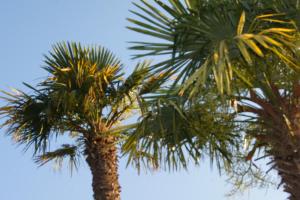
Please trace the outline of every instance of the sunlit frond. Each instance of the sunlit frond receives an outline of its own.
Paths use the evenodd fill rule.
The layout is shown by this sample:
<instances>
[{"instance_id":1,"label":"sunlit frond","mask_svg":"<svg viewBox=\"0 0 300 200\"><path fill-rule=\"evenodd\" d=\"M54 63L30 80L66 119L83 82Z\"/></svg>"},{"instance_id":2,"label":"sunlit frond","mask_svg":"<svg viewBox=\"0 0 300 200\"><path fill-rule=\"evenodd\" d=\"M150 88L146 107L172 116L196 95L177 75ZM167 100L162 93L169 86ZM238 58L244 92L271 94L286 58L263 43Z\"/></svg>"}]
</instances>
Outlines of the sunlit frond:
<instances>
[{"instance_id":1,"label":"sunlit frond","mask_svg":"<svg viewBox=\"0 0 300 200\"><path fill-rule=\"evenodd\" d=\"M243 80L247 85L251 84L244 73L250 67L255 66L253 60L259 57L263 58L267 53L272 53L294 70L299 71L300 69L293 56L295 47L294 44L298 37L298 29L293 19L288 18L286 14L281 12L274 7L270 7L271 1L267 6L266 2L260 4L252 2L238 1L188 1L170 0L165 3L158 0L152 3L142 0L140 4L135 4L137 11L131 11L139 20L133 19L129 19L133 26L127 27L132 30L156 38L158 42L133 42L131 49L140 51L135 57L169 55L170 57L155 65L151 68L153 74L158 74L163 72L166 79L175 74L177 75L174 85L178 82L184 82L182 92L189 87L195 87L202 86L208 78L213 77L220 93L231 93L233 79L236 78ZM253 4L257 5L253 11L248 8ZM140 53L142 51L147 53Z\"/></svg>"}]
</instances>

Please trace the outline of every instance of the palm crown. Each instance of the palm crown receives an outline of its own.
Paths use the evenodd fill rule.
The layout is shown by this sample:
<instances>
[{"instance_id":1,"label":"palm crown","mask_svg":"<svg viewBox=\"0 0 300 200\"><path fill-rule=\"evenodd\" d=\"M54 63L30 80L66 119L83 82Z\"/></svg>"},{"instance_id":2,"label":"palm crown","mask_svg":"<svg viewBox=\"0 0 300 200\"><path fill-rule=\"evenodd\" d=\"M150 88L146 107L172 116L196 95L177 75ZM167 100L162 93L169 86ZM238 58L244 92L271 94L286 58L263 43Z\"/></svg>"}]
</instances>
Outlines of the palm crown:
<instances>
[{"instance_id":1,"label":"palm crown","mask_svg":"<svg viewBox=\"0 0 300 200\"><path fill-rule=\"evenodd\" d=\"M254 61L258 57L264 58L266 55L271 53L277 56L291 68L295 70L300 70L293 57L297 36L297 21L293 20L298 16L296 9L297 8L296 1L291 2L281 1L215 1L187 0L184 2L177 0L170 0L167 4L160 1L154 1L157 5L157 7L147 2L142 0L141 5L134 4L140 12L131 11L142 20L131 19L127 19L137 26L127 27L130 29L157 38L159 42L133 42L131 49L147 52L143 54L139 52L135 57L166 55L171 55L170 59L167 59L151 67L154 73L164 73L165 80L175 74L176 76L175 84L179 82L184 82L182 91L193 84L192 94L212 76L221 94L225 91L230 93L231 88L231 82L237 77L249 86L253 86L245 74L249 67L255 65Z\"/></svg>"},{"instance_id":2,"label":"palm crown","mask_svg":"<svg viewBox=\"0 0 300 200\"><path fill-rule=\"evenodd\" d=\"M206 97L209 92L221 98L215 98L216 111L220 112L222 107L228 105L233 108L226 110L224 114L230 116L236 112L236 117L228 118L228 123L232 123L241 128L240 136L245 135L249 150L246 160L251 161L258 149L264 149L262 158L269 157L272 164L271 169L278 170L286 191L291 194L290 199L300 199L298 164L300 135L299 116L299 74L300 70L299 63L299 1L265 0L242 1L228 0L223 1L215 0L208 1L202 0L170 0L166 1L154 0L152 4L144 0L139 4L134 3L137 11L131 12L140 19L128 19L133 25L128 29L156 38L156 42L133 42L131 49L140 51L134 57L170 55L151 67L151 74L161 73L163 78L158 83L172 83L172 88L177 90L177 94L188 97L186 101L194 103L193 99L201 98L200 102L213 100Z\"/></svg>"},{"instance_id":3,"label":"palm crown","mask_svg":"<svg viewBox=\"0 0 300 200\"><path fill-rule=\"evenodd\" d=\"M125 129L134 127L134 125L122 126L121 122L137 107L136 103L138 94L137 90L140 86L147 72L148 62L138 64L134 72L124 80L120 61L109 51L101 47L83 47L79 44L73 43L58 43L53 49L49 56L45 56L45 68L49 73L48 77L35 88L27 84L32 93L27 93L20 91L13 93L4 92L6 96L7 106L1 107L0 114L8 118L2 125L8 127L7 133L13 137L17 143L25 145L26 149L33 146L35 158L38 163L43 164L51 160L56 160L61 164L64 157L69 157L72 164L77 164L80 155L84 155L92 170L95 181L107 181L102 173L110 177L112 184L106 187L104 183L93 183L96 200L103 194L94 188L102 187L101 191L110 190L113 184L114 194L105 193L107 199L111 198L118 199L119 187L117 181L117 161L115 145L123 140L122 134ZM73 141L56 149L50 149L50 143L54 142L52 138L68 134ZM104 169L97 171L100 164ZM99 159L102 163L94 163ZM111 160L112 164L106 165Z\"/></svg>"},{"instance_id":4,"label":"palm crown","mask_svg":"<svg viewBox=\"0 0 300 200\"><path fill-rule=\"evenodd\" d=\"M136 100L135 91L142 81L146 71L146 63L140 64L134 72L125 80L122 79L122 65L118 59L107 50L101 47L93 48L83 48L80 44L72 43L60 43L55 46L49 56L45 57L46 66L44 67L49 73L48 78L39 84L37 88L31 86L26 84L34 93L30 94L20 91L15 94L4 92L9 96L5 99L10 103L5 107L1 107L1 114L10 118L3 125L9 125L8 134L10 134L15 138L17 142L24 143L28 146L34 145L35 153L42 153L44 160L47 156L48 144L53 136L59 136L68 132L72 138L79 139L79 143L75 146L80 148L81 141L88 138L90 133L109 134L109 130L116 127L126 116L130 110L134 108L134 104L130 103ZM71 152L70 145L63 145L67 151L66 154L77 155Z\"/></svg>"}]
</instances>

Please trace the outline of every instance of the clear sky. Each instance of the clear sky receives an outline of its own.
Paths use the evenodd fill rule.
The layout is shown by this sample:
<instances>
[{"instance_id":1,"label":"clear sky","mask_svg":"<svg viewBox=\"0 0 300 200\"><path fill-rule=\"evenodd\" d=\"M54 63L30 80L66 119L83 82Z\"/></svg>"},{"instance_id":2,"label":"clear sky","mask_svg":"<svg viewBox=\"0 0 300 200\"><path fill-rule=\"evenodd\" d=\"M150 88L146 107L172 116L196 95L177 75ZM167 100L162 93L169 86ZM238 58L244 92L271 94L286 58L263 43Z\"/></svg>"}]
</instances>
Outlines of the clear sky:
<instances>
[{"instance_id":1,"label":"clear sky","mask_svg":"<svg viewBox=\"0 0 300 200\"><path fill-rule=\"evenodd\" d=\"M128 67L124 68L129 73L136 62L129 59L132 52L127 50L128 44L125 42L140 39L143 37L126 29L126 19L129 15L129 9L133 7L130 0L20 0L0 0L0 89L6 90L10 87L23 89L22 82L34 83L42 79L47 74L40 68L43 59L42 55L47 53L55 42L64 41L79 41L85 44L100 44L112 50ZM49 165L39 168L33 163L30 153L24 153L21 148L16 146L8 137L4 137L4 131L0 129L0 200L63 200L67 199L78 200L92 200L91 176L88 168L83 160L78 171L71 176L67 169L63 168L61 172L54 172L53 167ZM226 184L225 179L218 176L216 170L211 171L206 161L200 168L191 167L189 172L180 172L172 173L166 172L144 173L140 175L131 167L125 169L125 160L121 160L119 169L122 188L122 200L221 200L226 199L225 194L231 188ZM287 196L281 190L269 189L247 191L243 196L237 196L230 199L249 200L283 200ZM1 100L0 105L4 104Z\"/></svg>"}]
</instances>

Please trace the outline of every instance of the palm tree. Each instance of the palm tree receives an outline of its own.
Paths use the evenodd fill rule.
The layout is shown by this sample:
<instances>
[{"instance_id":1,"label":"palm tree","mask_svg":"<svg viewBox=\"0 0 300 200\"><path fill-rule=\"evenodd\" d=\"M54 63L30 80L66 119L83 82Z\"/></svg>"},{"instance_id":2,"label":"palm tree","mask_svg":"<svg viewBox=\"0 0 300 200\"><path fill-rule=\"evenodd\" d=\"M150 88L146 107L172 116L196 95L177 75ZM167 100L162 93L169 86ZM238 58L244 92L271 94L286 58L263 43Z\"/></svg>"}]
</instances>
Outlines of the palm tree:
<instances>
[{"instance_id":1,"label":"palm tree","mask_svg":"<svg viewBox=\"0 0 300 200\"><path fill-rule=\"evenodd\" d=\"M133 3L138 11L130 11L140 19L127 19L135 25L128 29L156 38L157 42L134 42L131 49L139 51L136 57L171 55L169 57L151 67L152 74L161 74L162 78L157 83L172 83L172 88L177 88L178 95L184 95L192 99L198 96L203 97L210 91L221 98L215 98L219 105L231 104L233 108L228 110L228 115L236 113L238 117L230 118L228 122L238 122L243 124L243 130L240 134L245 134L246 142L250 143L251 148L245 159L251 161L257 149L264 151L262 158L270 157L271 169L277 170L285 191L290 194L289 199L294 200L300 199L300 97L300 70L299 49L300 5L299 1L267 0L252 0L248 1L238 0L184 0L170 0L163 2L159 0L154 0L153 4L141 0L140 4ZM213 86L217 90L210 90Z\"/></svg>"},{"instance_id":2,"label":"palm tree","mask_svg":"<svg viewBox=\"0 0 300 200\"><path fill-rule=\"evenodd\" d=\"M2 98L6 101L7 105L0 108L0 115L8 119L1 125L8 127L7 132L18 144L25 145L25 149L33 148L36 162L41 165L53 160L61 165L64 158L69 158L71 165L77 167L80 156L83 155L92 172L92 184L95 200L120 200L120 186L118 180L118 165L117 144L123 141L125 135L121 134L127 129L132 128L136 125L122 125L121 122L129 117L133 109L137 108L136 102L138 95L137 90L146 75L148 63L144 62L137 65L135 71L124 80L122 76L122 64L111 52L101 47L84 47L76 43L59 43L53 47L53 51L49 53L49 56L45 56L45 69L50 75L35 87L25 84L32 92L27 93L18 90L14 93L4 92L6 96ZM49 146L54 143L52 138L65 137L61 140L66 142L65 135L69 135L70 143L62 144L60 148L54 149Z\"/></svg>"}]
</instances>

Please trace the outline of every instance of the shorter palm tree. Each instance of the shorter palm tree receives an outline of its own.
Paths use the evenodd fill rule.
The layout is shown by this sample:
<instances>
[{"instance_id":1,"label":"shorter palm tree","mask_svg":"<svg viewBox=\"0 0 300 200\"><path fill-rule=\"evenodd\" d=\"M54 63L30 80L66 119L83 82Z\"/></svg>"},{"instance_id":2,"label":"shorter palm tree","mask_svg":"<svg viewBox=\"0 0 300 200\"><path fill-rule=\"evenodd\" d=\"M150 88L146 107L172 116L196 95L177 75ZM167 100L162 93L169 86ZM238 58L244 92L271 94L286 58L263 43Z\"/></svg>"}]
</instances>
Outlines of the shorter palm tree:
<instances>
[{"instance_id":1,"label":"shorter palm tree","mask_svg":"<svg viewBox=\"0 0 300 200\"><path fill-rule=\"evenodd\" d=\"M133 73L125 79L122 78L122 64L111 52L101 47L91 47L85 48L75 43L60 43L55 45L50 55L45 57L45 70L49 72L49 76L36 87L25 84L32 92L28 93L20 91L13 93L4 92L7 96L1 98L6 101L7 105L0 108L0 115L8 119L1 125L8 127L7 132L17 143L25 145L25 149L33 148L36 162L41 165L53 160L61 164L64 158L69 158L71 165L76 167L80 156L84 156L91 170L93 178L94 200L120 200L120 186L118 180L118 170L117 144L123 140L123 131L136 125L122 126L121 122L126 119L133 109L137 108L136 102L138 95L137 90L146 75L148 63L144 62L137 65ZM51 138L57 138L64 135L69 135L70 143L64 144L58 149L50 149L50 145L54 142Z\"/></svg>"}]
</instances>

